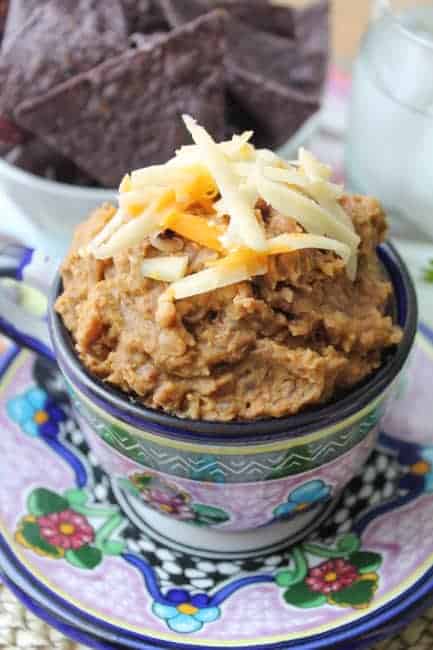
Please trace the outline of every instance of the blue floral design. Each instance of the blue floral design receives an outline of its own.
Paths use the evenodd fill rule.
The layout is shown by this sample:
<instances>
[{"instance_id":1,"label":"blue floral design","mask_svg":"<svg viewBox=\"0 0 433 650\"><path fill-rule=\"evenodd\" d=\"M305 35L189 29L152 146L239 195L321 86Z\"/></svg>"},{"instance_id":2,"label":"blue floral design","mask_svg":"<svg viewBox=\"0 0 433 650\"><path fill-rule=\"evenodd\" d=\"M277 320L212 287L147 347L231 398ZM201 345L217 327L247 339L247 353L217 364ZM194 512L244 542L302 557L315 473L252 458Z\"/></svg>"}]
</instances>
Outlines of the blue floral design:
<instances>
[{"instance_id":1,"label":"blue floral design","mask_svg":"<svg viewBox=\"0 0 433 650\"><path fill-rule=\"evenodd\" d=\"M45 390L35 387L28 390L24 393L10 400L7 405L7 412L10 418L29 436L36 437L40 436L49 438L58 436L59 430L59 424L66 420L66 413L50 397Z\"/></svg>"},{"instance_id":2,"label":"blue floral design","mask_svg":"<svg viewBox=\"0 0 433 650\"><path fill-rule=\"evenodd\" d=\"M329 499L331 495L331 488L321 480L316 479L308 482L295 489L290 493L286 502L276 507L273 512L275 518L284 519L290 518L297 513L304 511L316 505Z\"/></svg>"},{"instance_id":3,"label":"blue floral design","mask_svg":"<svg viewBox=\"0 0 433 650\"><path fill-rule=\"evenodd\" d=\"M155 602L152 608L153 613L160 618L166 621L169 628L176 632L183 633L190 633L199 631L205 623L213 622L220 618L221 614L219 607L211 606L209 596L203 593L196 594L191 596L186 590L178 589L172 589L165 595L165 603Z\"/></svg>"},{"instance_id":4,"label":"blue floral design","mask_svg":"<svg viewBox=\"0 0 433 650\"><path fill-rule=\"evenodd\" d=\"M423 490L428 493L433 493L433 445L420 448L419 453L419 459L411 467L411 472L418 478L423 480Z\"/></svg>"}]
</instances>

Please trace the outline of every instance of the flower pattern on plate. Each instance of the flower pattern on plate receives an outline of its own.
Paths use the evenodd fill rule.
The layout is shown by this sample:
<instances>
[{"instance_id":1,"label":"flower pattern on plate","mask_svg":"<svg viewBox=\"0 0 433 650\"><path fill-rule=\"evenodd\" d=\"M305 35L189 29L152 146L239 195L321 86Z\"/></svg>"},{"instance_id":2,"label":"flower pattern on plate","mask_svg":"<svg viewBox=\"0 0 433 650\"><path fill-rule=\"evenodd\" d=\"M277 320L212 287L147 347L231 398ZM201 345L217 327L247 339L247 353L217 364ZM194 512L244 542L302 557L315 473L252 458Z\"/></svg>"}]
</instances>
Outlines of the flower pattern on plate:
<instances>
[{"instance_id":1,"label":"flower pattern on plate","mask_svg":"<svg viewBox=\"0 0 433 650\"><path fill-rule=\"evenodd\" d=\"M190 519L195 518L190 506L191 498L186 492L182 491L175 485L165 482L155 475L146 472L139 474L133 474L130 478L132 485L137 489L140 494L142 499L152 508L181 520Z\"/></svg>"},{"instance_id":2,"label":"flower pattern on plate","mask_svg":"<svg viewBox=\"0 0 433 650\"><path fill-rule=\"evenodd\" d=\"M39 530L41 537L50 544L65 550L71 549L76 550L94 541L94 531L86 518L70 509L67 509L62 512L49 514L38 519Z\"/></svg>"},{"instance_id":3,"label":"flower pattern on plate","mask_svg":"<svg viewBox=\"0 0 433 650\"><path fill-rule=\"evenodd\" d=\"M59 425L66 420L66 415L63 409L52 400L45 390L36 387L32 387L24 393L9 401L7 405L7 411L10 418L27 434L33 437L44 436L50 437L58 435L59 431Z\"/></svg>"},{"instance_id":4,"label":"flower pattern on plate","mask_svg":"<svg viewBox=\"0 0 433 650\"><path fill-rule=\"evenodd\" d=\"M197 632L202 628L204 624L216 621L222 615L219 607L210 605L210 599L208 595L204 593L195 594L191 596L186 590L178 589L172 589L166 595L166 603L161 603L157 602L153 604L152 609L153 613L160 618L166 621L169 628L180 633L186 633Z\"/></svg>"},{"instance_id":5,"label":"flower pattern on plate","mask_svg":"<svg viewBox=\"0 0 433 650\"><path fill-rule=\"evenodd\" d=\"M335 548L322 546L314 543L304 543L294 549L293 554L294 568L283 570L277 573L276 581L279 586L286 589L283 595L285 602L289 605L302 608L315 608L328 604L342 607L363 608L368 607L378 586L379 577L377 571L382 563L382 556L373 552L361 550L361 542L358 536L351 533L338 539ZM309 559L316 557L327 557L327 559L317 564Z\"/></svg>"},{"instance_id":6,"label":"flower pattern on plate","mask_svg":"<svg viewBox=\"0 0 433 650\"><path fill-rule=\"evenodd\" d=\"M16 542L42 556L53 559L64 559L75 567L82 569L93 569L101 563L104 555L120 555L124 549L124 542L110 539L112 534L122 524L122 518L116 509L109 510L87 504L88 496L85 491L78 489L67 490L63 496L45 488L37 488L29 495L27 503L29 514L24 516L19 523L15 536ZM102 526L97 529L90 522L90 518L103 520Z\"/></svg>"},{"instance_id":7,"label":"flower pattern on plate","mask_svg":"<svg viewBox=\"0 0 433 650\"><path fill-rule=\"evenodd\" d=\"M305 582L312 591L318 592L327 595L333 592L339 591L344 588L352 585L359 576L359 574L356 567L345 560L341 559L337 559L324 562L310 570Z\"/></svg>"},{"instance_id":8,"label":"flower pattern on plate","mask_svg":"<svg viewBox=\"0 0 433 650\"><path fill-rule=\"evenodd\" d=\"M433 446L426 446L420 450L420 459L410 467L411 472L416 476L424 478L424 491L428 493L433 493Z\"/></svg>"},{"instance_id":9,"label":"flower pattern on plate","mask_svg":"<svg viewBox=\"0 0 433 650\"><path fill-rule=\"evenodd\" d=\"M190 495L176 485L163 480L157 475L150 472L132 474L127 482L122 482L124 489L142 498L148 506L162 513L198 526L214 526L224 523L230 519L230 515L223 509L209 504L193 503Z\"/></svg>"},{"instance_id":10,"label":"flower pattern on plate","mask_svg":"<svg viewBox=\"0 0 433 650\"><path fill-rule=\"evenodd\" d=\"M312 480L293 490L289 495L286 502L281 504L274 509L273 513L275 518L282 519L288 519L317 505L328 500L331 496L331 488L321 480Z\"/></svg>"}]
</instances>

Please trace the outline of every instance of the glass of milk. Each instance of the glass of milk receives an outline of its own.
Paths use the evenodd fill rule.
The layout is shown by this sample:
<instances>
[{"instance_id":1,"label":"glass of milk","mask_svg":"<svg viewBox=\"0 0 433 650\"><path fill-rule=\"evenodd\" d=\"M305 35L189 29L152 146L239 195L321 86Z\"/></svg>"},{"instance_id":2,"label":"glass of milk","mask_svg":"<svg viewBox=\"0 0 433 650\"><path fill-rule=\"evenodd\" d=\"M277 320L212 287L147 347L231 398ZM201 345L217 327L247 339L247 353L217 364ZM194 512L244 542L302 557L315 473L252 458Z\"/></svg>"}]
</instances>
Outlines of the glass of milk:
<instances>
[{"instance_id":1,"label":"glass of milk","mask_svg":"<svg viewBox=\"0 0 433 650\"><path fill-rule=\"evenodd\" d=\"M427 237L433 240L433 0L423 1L374 0L371 23L362 43L360 54L354 66L352 99L349 114L349 127L346 157L349 188L353 191L378 197L387 209L393 233L414 239Z\"/></svg>"}]
</instances>

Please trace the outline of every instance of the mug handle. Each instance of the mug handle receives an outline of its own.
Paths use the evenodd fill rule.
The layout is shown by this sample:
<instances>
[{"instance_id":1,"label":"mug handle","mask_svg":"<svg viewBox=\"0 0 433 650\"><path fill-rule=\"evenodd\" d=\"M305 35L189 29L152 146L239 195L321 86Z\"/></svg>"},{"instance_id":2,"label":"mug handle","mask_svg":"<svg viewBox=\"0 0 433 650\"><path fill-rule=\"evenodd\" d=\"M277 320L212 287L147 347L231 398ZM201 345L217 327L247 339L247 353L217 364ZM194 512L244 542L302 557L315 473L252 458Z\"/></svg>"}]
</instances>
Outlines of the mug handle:
<instances>
[{"instance_id":1,"label":"mug handle","mask_svg":"<svg viewBox=\"0 0 433 650\"><path fill-rule=\"evenodd\" d=\"M6 286L0 281L0 329L5 335L14 340L21 346L29 348L38 353L54 361L55 357L51 346L47 321L46 317L38 317L20 305L18 288ZM57 263L41 252L20 244L5 236L0 236L0 278L10 278L33 288L39 291L48 298L51 285L57 269Z\"/></svg>"}]
</instances>

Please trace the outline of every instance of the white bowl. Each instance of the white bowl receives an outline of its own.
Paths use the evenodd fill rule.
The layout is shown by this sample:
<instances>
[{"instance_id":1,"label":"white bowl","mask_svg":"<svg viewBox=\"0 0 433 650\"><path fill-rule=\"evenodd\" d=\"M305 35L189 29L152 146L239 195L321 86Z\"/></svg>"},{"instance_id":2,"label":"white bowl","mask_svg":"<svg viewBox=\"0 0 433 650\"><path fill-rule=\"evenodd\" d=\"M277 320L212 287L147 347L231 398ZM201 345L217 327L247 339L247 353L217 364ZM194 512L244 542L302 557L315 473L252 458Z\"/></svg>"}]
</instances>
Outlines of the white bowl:
<instances>
[{"instance_id":1,"label":"white bowl","mask_svg":"<svg viewBox=\"0 0 433 650\"><path fill-rule=\"evenodd\" d=\"M112 202L116 196L116 190L98 189L81 186L76 186L46 179L23 170L11 164L0 158L0 185L10 201L18 210L41 230L49 234L51 240L57 240L63 245L69 241L75 227L94 209L105 202Z\"/></svg>"}]
</instances>

